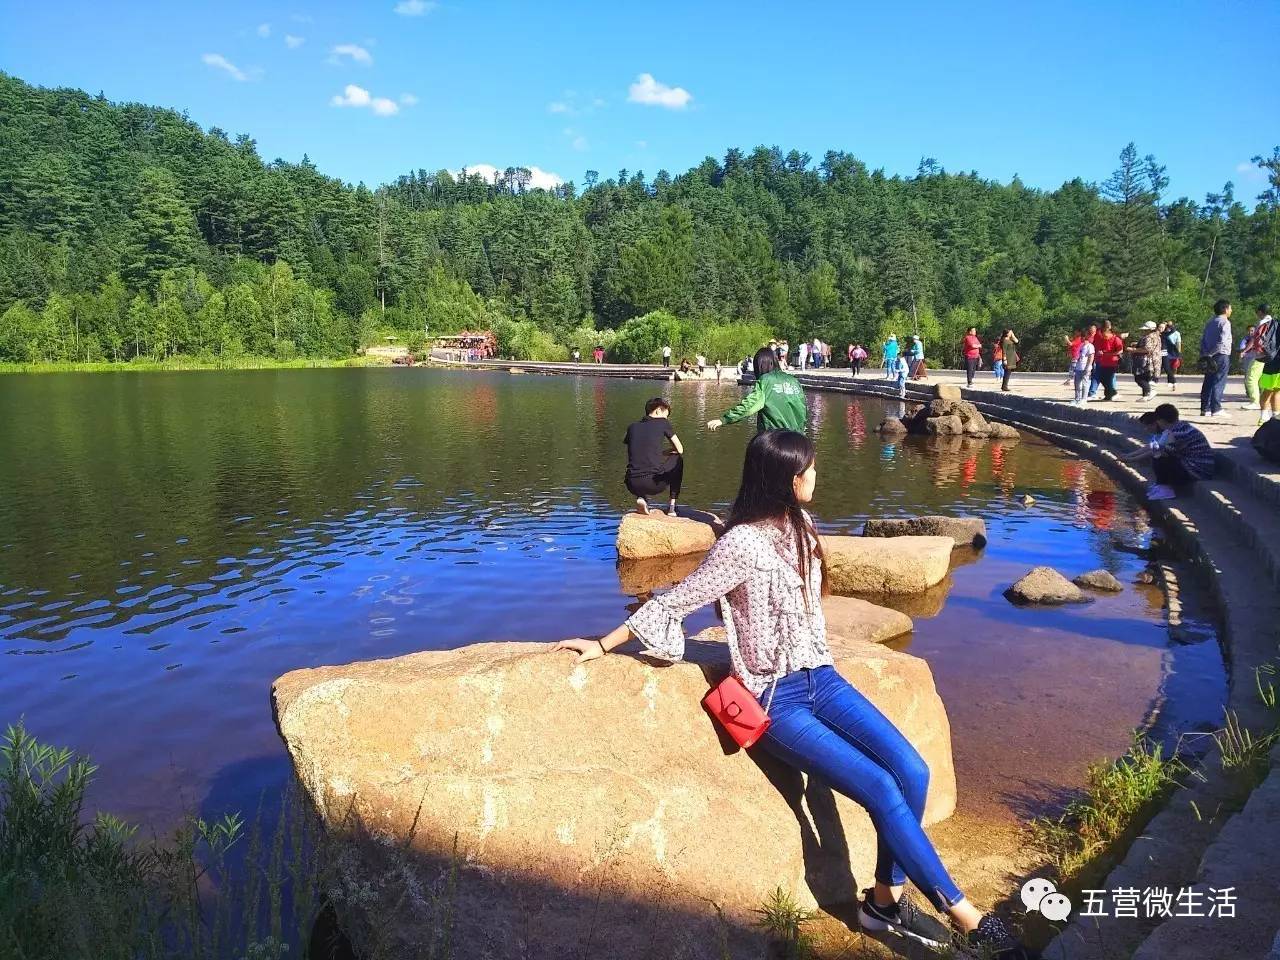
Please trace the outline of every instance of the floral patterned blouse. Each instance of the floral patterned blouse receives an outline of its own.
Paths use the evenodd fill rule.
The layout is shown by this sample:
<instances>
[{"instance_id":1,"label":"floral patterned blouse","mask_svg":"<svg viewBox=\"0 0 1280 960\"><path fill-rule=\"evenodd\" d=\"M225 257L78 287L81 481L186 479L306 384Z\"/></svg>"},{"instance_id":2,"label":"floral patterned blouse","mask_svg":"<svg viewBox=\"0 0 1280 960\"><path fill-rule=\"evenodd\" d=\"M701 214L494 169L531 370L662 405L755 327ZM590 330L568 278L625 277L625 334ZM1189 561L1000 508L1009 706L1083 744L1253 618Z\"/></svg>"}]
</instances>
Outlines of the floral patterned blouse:
<instances>
[{"instance_id":1,"label":"floral patterned blouse","mask_svg":"<svg viewBox=\"0 0 1280 960\"><path fill-rule=\"evenodd\" d=\"M675 588L648 601L625 624L653 655L673 661L682 659L685 643L683 619L692 612L723 597L727 601L721 605L734 674L757 698L777 680L796 670L834 664L826 637L826 625L821 603L821 565L815 561L809 565L809 605L798 569L794 533L764 523L735 526L717 542L699 567Z\"/></svg>"}]
</instances>

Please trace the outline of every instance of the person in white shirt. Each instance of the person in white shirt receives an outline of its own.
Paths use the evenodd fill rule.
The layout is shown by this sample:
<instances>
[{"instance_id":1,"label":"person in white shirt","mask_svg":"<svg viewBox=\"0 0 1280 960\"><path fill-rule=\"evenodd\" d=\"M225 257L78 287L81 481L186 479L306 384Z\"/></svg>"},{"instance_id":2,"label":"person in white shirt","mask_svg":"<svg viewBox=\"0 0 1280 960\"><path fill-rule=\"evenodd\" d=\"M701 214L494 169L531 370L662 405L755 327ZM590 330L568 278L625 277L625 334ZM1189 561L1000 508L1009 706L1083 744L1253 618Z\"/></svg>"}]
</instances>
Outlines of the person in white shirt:
<instances>
[{"instance_id":1,"label":"person in white shirt","mask_svg":"<svg viewBox=\"0 0 1280 960\"><path fill-rule=\"evenodd\" d=\"M806 342L801 342L799 349L799 355L798 357L800 370L804 371L807 367L809 354L809 344Z\"/></svg>"},{"instance_id":2,"label":"person in white shirt","mask_svg":"<svg viewBox=\"0 0 1280 960\"><path fill-rule=\"evenodd\" d=\"M1072 402L1073 406L1082 407L1086 405L1086 398L1094 363L1096 350L1090 338L1085 338L1082 342L1075 358L1072 362L1072 373L1074 388L1074 398Z\"/></svg>"}]
</instances>

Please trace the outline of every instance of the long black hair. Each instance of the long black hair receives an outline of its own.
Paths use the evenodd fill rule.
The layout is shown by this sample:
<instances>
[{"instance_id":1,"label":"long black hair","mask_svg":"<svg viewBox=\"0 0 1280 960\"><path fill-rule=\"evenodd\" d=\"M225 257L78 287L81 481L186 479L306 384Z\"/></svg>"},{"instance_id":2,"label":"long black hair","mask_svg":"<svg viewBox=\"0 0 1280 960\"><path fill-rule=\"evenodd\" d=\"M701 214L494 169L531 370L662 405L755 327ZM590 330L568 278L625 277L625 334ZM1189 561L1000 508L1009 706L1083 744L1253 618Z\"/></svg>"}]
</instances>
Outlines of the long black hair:
<instances>
[{"instance_id":1,"label":"long black hair","mask_svg":"<svg viewBox=\"0 0 1280 960\"><path fill-rule=\"evenodd\" d=\"M815 462L815 448L813 442L801 433L787 430L760 431L750 442L745 454L741 484L729 516L726 531L740 525L769 521L794 535L800 573L808 605L810 564L816 560L822 570L822 592L826 594L827 586L821 541L795 495L794 480Z\"/></svg>"},{"instance_id":2,"label":"long black hair","mask_svg":"<svg viewBox=\"0 0 1280 960\"><path fill-rule=\"evenodd\" d=\"M759 349L753 359L754 376L758 379L769 373L778 369L777 354L767 346Z\"/></svg>"}]
</instances>

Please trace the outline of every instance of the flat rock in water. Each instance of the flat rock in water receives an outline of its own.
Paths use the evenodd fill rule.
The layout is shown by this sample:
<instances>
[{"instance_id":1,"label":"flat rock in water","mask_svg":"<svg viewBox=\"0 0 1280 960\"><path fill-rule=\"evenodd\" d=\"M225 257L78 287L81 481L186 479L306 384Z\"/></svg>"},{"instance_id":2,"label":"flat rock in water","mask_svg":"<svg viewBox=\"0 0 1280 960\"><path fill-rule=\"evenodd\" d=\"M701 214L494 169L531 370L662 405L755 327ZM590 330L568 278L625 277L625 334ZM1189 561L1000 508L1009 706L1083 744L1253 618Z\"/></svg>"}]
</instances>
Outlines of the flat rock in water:
<instances>
[{"instance_id":1,"label":"flat rock in water","mask_svg":"<svg viewBox=\"0 0 1280 960\"><path fill-rule=\"evenodd\" d=\"M671 518L653 509L647 516L632 511L623 516L617 536L617 550L620 558L626 560L648 559L658 557L673 557L708 551L715 542L715 532L708 523L682 517Z\"/></svg>"},{"instance_id":2,"label":"flat rock in water","mask_svg":"<svg viewBox=\"0 0 1280 960\"><path fill-rule=\"evenodd\" d=\"M909 616L896 610L874 604L859 598L834 596L823 598L822 605L827 627L828 640L833 649L840 645L865 642L880 643L913 631L914 624Z\"/></svg>"},{"instance_id":3,"label":"flat rock in water","mask_svg":"<svg viewBox=\"0 0 1280 960\"><path fill-rule=\"evenodd\" d=\"M985 523L981 518L966 517L962 518L931 515L911 518L893 518L871 519L865 523L862 533L863 537L936 536L951 537L956 546L971 546L982 548L987 542Z\"/></svg>"},{"instance_id":4,"label":"flat rock in water","mask_svg":"<svg viewBox=\"0 0 1280 960\"><path fill-rule=\"evenodd\" d=\"M1098 569L1081 574L1071 581L1078 586L1106 592L1122 592L1123 586L1120 581L1109 572L1104 569Z\"/></svg>"},{"instance_id":5,"label":"flat rock in water","mask_svg":"<svg viewBox=\"0 0 1280 960\"><path fill-rule=\"evenodd\" d=\"M1053 568L1046 566L1037 566L1005 591L1006 598L1015 603L1032 604L1058 604L1088 602L1087 598L1078 587Z\"/></svg>"},{"instance_id":6,"label":"flat rock in water","mask_svg":"<svg viewBox=\"0 0 1280 960\"><path fill-rule=\"evenodd\" d=\"M931 536L905 536L890 538L835 536L824 536L822 540L828 577L832 590L840 594L907 594L920 592L942 581L948 572L953 541L951 537Z\"/></svg>"},{"instance_id":7,"label":"flat rock in water","mask_svg":"<svg viewBox=\"0 0 1280 960\"><path fill-rule=\"evenodd\" d=\"M998 439L1019 440L1021 436L1017 429L1007 424L997 423L988 421L987 430L987 435L989 439Z\"/></svg>"},{"instance_id":8,"label":"flat rock in water","mask_svg":"<svg viewBox=\"0 0 1280 960\"><path fill-rule=\"evenodd\" d=\"M286 674L272 688L276 720L298 778L331 835L342 837L335 911L360 956L376 943L388 957L428 956L448 908L454 957L551 960L594 955L620 960L676 956L694 960L765 955L756 911L778 886L804 907L847 900L856 882L873 874L875 830L862 807L757 750L732 752L699 701L727 672L727 653L720 644L689 642L686 661L668 665L617 653L578 667L572 653L549 653L546 643L485 644ZM909 738L931 769L925 824L950 816L956 798L948 719L926 661L882 646L850 641L834 648L837 669Z\"/></svg>"},{"instance_id":9,"label":"flat rock in water","mask_svg":"<svg viewBox=\"0 0 1280 960\"><path fill-rule=\"evenodd\" d=\"M897 435L906 434L908 429L901 419L894 417L886 417L877 428L879 433Z\"/></svg>"}]
</instances>

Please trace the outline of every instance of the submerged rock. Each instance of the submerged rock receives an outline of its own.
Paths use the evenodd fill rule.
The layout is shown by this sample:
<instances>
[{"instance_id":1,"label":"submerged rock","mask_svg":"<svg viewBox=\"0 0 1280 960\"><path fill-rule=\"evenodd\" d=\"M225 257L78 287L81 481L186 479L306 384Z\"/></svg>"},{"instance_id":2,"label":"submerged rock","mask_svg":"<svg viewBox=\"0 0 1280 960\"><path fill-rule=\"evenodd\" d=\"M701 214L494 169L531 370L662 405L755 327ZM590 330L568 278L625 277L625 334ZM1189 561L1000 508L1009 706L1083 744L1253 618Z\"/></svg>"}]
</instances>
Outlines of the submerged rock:
<instances>
[{"instance_id":1,"label":"submerged rock","mask_svg":"<svg viewBox=\"0 0 1280 960\"><path fill-rule=\"evenodd\" d=\"M1104 569L1098 569L1081 574L1071 581L1078 586L1106 592L1120 592L1124 589L1120 581L1109 572Z\"/></svg>"},{"instance_id":2,"label":"submerged rock","mask_svg":"<svg viewBox=\"0 0 1280 960\"><path fill-rule=\"evenodd\" d=\"M707 661L663 665L617 653L580 667L569 653L550 654L545 644L489 644L286 674L272 687L276 719L295 771L330 834L344 838L337 912L358 953L377 943L388 957L427 956L450 919L453 955L478 960L517 957L538 960L597 955L626 960L666 956L714 960L728 950L733 957L762 954L756 911L778 886L804 907L847 900L858 882L871 875L876 848L874 827L861 807L756 750L730 753L699 700L728 667L720 645L690 642L687 654ZM948 719L925 661L877 645L851 642L835 647L837 668L910 738L932 771L924 822L935 823L955 810L955 784Z\"/></svg>"},{"instance_id":3,"label":"submerged rock","mask_svg":"<svg viewBox=\"0 0 1280 960\"><path fill-rule=\"evenodd\" d=\"M886 417L881 423L877 429L879 433L889 435L900 435L908 433L908 429L901 419L894 417Z\"/></svg>"},{"instance_id":4,"label":"submerged rock","mask_svg":"<svg viewBox=\"0 0 1280 960\"><path fill-rule=\"evenodd\" d=\"M866 520L862 533L863 537L943 536L952 538L956 546L984 547L987 541L985 522L980 518L962 518L930 515L911 518L887 518Z\"/></svg>"},{"instance_id":5,"label":"submerged rock","mask_svg":"<svg viewBox=\"0 0 1280 960\"><path fill-rule=\"evenodd\" d=\"M1087 598L1078 587L1053 568L1046 566L1037 566L1005 591L1006 598L1015 603L1038 604L1058 604L1088 602Z\"/></svg>"},{"instance_id":6,"label":"submerged rock","mask_svg":"<svg viewBox=\"0 0 1280 960\"><path fill-rule=\"evenodd\" d=\"M951 552L954 542L950 537L932 536L904 536L891 538L824 536L822 540L828 577L832 590L837 593L888 594L916 593L941 582L948 572Z\"/></svg>"},{"instance_id":7,"label":"submerged rock","mask_svg":"<svg viewBox=\"0 0 1280 960\"><path fill-rule=\"evenodd\" d=\"M988 430L987 435L989 439L998 439L1019 440L1021 436L1018 430L1010 425L992 422L988 422Z\"/></svg>"},{"instance_id":8,"label":"submerged rock","mask_svg":"<svg viewBox=\"0 0 1280 960\"><path fill-rule=\"evenodd\" d=\"M624 515L619 528L616 545L619 557L625 561L661 557L673 557L708 551L715 542L715 532L710 524L683 517L670 517L653 509L647 516L632 511Z\"/></svg>"}]
</instances>

